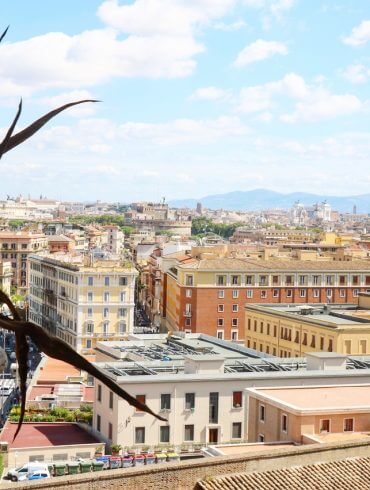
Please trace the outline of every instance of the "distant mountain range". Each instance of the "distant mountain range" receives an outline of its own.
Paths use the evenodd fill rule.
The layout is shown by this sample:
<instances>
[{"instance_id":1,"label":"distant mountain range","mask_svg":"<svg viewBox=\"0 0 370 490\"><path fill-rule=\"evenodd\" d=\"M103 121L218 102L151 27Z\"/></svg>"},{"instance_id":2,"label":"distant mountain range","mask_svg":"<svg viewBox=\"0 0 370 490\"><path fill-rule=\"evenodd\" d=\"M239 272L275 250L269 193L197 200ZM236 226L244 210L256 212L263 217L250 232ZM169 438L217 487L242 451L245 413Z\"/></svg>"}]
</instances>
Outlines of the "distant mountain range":
<instances>
[{"instance_id":1,"label":"distant mountain range","mask_svg":"<svg viewBox=\"0 0 370 490\"><path fill-rule=\"evenodd\" d=\"M354 196L339 196L321 195L299 192L286 194L264 189L258 189L249 191L238 191L222 194L211 195L196 199L191 199L173 200L168 203L173 207L184 207L195 208L199 201L204 207L212 209L242 210L253 211L251 210L282 209L289 209L297 200L305 205L312 205L316 203L325 201L332 206L333 210L352 213L354 204L357 208L357 213L370 213L370 194L366 194Z\"/></svg>"}]
</instances>

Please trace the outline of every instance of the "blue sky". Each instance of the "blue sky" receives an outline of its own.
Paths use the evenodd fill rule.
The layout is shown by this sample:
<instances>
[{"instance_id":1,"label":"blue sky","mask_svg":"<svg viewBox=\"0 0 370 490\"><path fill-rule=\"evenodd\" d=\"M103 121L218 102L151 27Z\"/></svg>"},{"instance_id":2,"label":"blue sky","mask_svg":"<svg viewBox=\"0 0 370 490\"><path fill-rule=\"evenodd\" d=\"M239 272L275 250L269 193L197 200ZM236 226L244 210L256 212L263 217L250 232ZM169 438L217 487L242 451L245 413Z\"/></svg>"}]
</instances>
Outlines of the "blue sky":
<instances>
[{"instance_id":1,"label":"blue sky","mask_svg":"<svg viewBox=\"0 0 370 490\"><path fill-rule=\"evenodd\" d=\"M13 116L20 96L25 100L20 127L58 104L92 96L103 102L70 110L49 124L32 140L5 156L0 162L1 180L0 196L21 194L42 195L64 199L89 200L98 199L123 202L141 199L200 197L208 194L264 188L285 192L297 190L340 195L368 193L370 180L369 167L370 147L369 114L370 52L370 5L367 1L280 0L65 0L56 3L40 0L4 0L0 5L3 26L10 24L8 36L0 48L0 83L1 127L3 132Z\"/></svg>"}]
</instances>

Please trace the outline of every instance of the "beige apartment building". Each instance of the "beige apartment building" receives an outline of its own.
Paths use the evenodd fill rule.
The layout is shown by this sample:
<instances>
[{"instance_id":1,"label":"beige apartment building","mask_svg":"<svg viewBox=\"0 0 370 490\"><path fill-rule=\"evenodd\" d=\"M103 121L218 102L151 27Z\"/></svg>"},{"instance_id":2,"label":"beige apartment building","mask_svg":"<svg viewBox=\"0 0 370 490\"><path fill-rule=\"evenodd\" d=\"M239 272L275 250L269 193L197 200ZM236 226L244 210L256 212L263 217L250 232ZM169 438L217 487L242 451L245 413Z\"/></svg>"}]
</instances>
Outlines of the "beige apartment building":
<instances>
[{"instance_id":1,"label":"beige apartment building","mask_svg":"<svg viewBox=\"0 0 370 490\"><path fill-rule=\"evenodd\" d=\"M99 432L107 443L119 444L126 448L155 448L182 447L186 448L210 444L242 442L247 440L247 427L248 407L246 388L259 387L308 385L319 385L366 383L370 375L370 368L347 369L345 363L337 370L328 369L324 366L316 367L306 366L305 360L251 357L249 350L240 345L219 340L213 337L190 334L184 337L172 336L168 338L162 334L149 335L138 335L128 342L106 342L98 344L96 365L132 395L149 406L155 412L166 418L167 422L160 421L148 414L138 411L97 381L95 387L94 413L93 428Z\"/></svg>"},{"instance_id":2,"label":"beige apartment building","mask_svg":"<svg viewBox=\"0 0 370 490\"><path fill-rule=\"evenodd\" d=\"M66 341L79 352L90 354L95 347L98 340L124 339L128 334L133 332L135 281L138 274L132 263L116 259L95 259L78 254L62 254L30 255L30 268L31 272L30 287L30 304L29 319Z\"/></svg>"},{"instance_id":3,"label":"beige apartment building","mask_svg":"<svg viewBox=\"0 0 370 490\"><path fill-rule=\"evenodd\" d=\"M312 304L250 305L245 306L245 345L249 348L281 357L300 357L309 352L335 352L353 355L361 355L370 354L370 314L368 294L359 294L359 305L340 305Z\"/></svg>"},{"instance_id":4,"label":"beige apartment building","mask_svg":"<svg viewBox=\"0 0 370 490\"><path fill-rule=\"evenodd\" d=\"M247 390L249 402L248 427L248 442L293 442L297 444L305 444L325 442L333 442L347 438L366 437L370 430L370 385L348 385L305 387L253 388Z\"/></svg>"},{"instance_id":5,"label":"beige apartment building","mask_svg":"<svg viewBox=\"0 0 370 490\"><path fill-rule=\"evenodd\" d=\"M18 232L9 232L5 231L0 233L0 243L1 259L4 261L10 261L13 274L11 282L11 285L17 288L18 293L25 295L28 293L29 281L29 274L30 272L28 258L29 254L41 252L48 249L48 244L46 235L42 233Z\"/></svg>"},{"instance_id":6,"label":"beige apartment building","mask_svg":"<svg viewBox=\"0 0 370 490\"><path fill-rule=\"evenodd\" d=\"M7 294L10 295L11 289L11 279L13 275L12 269L10 261L4 261L0 260L0 290L1 290Z\"/></svg>"}]
</instances>

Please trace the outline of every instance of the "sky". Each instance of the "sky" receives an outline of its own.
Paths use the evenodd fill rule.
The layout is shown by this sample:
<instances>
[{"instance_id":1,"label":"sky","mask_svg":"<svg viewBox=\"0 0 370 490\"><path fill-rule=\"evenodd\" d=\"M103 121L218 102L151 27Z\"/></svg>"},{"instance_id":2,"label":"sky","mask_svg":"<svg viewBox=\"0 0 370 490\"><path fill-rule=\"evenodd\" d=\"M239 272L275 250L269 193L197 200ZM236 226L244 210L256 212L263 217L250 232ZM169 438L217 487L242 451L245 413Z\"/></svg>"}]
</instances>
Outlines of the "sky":
<instances>
[{"instance_id":1,"label":"sky","mask_svg":"<svg viewBox=\"0 0 370 490\"><path fill-rule=\"evenodd\" d=\"M206 195L263 188L282 192L305 191L335 195L368 194L370 181L370 2L346 0L68 0L48 2L44 0L1 0L0 5L1 31L10 23L9 32L0 47L0 128L3 135L14 116L21 96L23 100L23 112L19 124L19 130L49 110L67 102L88 98L99 99L98 103L80 105L57 117L26 143L5 155L0 162L0 198L19 195L44 196L67 200L104 200L114 202L202 197Z\"/></svg>"}]
</instances>

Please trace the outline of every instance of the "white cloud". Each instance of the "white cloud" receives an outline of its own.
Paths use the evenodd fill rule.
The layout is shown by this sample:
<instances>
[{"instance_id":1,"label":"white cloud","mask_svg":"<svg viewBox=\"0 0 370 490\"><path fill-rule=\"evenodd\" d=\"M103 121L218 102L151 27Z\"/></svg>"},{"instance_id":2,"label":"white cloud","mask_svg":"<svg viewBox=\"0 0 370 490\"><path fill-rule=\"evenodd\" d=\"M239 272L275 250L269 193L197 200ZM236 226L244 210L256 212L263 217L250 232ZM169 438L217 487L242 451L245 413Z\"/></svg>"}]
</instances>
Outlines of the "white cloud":
<instances>
[{"instance_id":1,"label":"white cloud","mask_svg":"<svg viewBox=\"0 0 370 490\"><path fill-rule=\"evenodd\" d=\"M308 88L303 78L296 74L290 73L280 80L275 82L271 82L261 85L243 88L240 93L239 103L237 109L238 111L247 113L265 111L272 108L276 105L273 100L276 95L281 95L288 96L295 99L299 99L305 97L308 92Z\"/></svg>"},{"instance_id":2,"label":"white cloud","mask_svg":"<svg viewBox=\"0 0 370 490\"><path fill-rule=\"evenodd\" d=\"M213 86L208 87L200 88L196 90L188 99L195 100L224 100L230 98L231 92L228 90L221 89Z\"/></svg>"},{"instance_id":3,"label":"white cloud","mask_svg":"<svg viewBox=\"0 0 370 490\"><path fill-rule=\"evenodd\" d=\"M351 34L343 39L343 42L348 45L354 46L358 46L362 45L366 43L370 40L370 20L365 20L367 21L362 21L359 25L353 28Z\"/></svg>"},{"instance_id":4,"label":"white cloud","mask_svg":"<svg viewBox=\"0 0 370 490\"><path fill-rule=\"evenodd\" d=\"M226 14L235 5L235 0L137 0L129 5L119 5L118 0L107 0L98 8L98 16L107 24L126 33L142 36L172 36L176 37L185 36L192 36L196 27L208 25L211 20L219 18Z\"/></svg>"},{"instance_id":5,"label":"white cloud","mask_svg":"<svg viewBox=\"0 0 370 490\"><path fill-rule=\"evenodd\" d=\"M278 17L283 13L291 9L295 5L295 0L243 0L243 3L248 7L258 9L262 9L269 12L274 15Z\"/></svg>"},{"instance_id":6,"label":"white cloud","mask_svg":"<svg viewBox=\"0 0 370 490\"><path fill-rule=\"evenodd\" d=\"M0 93L4 96L29 96L38 91L50 88L65 88L77 90L106 82L115 77L175 78L188 76L194 71L196 64L195 56L203 52L206 48L197 39L203 28L208 27L232 9L236 0L199 0L195 1L179 0L137 0L129 5L120 5L117 0L105 0L98 10L98 15L105 24L104 28L84 31L75 35L69 35L59 32L51 32L22 41L0 45Z\"/></svg>"},{"instance_id":7,"label":"white cloud","mask_svg":"<svg viewBox=\"0 0 370 490\"><path fill-rule=\"evenodd\" d=\"M238 55L233 65L237 67L242 67L252 63L266 59L271 57L277 54L282 55L286 55L288 52L286 45L280 42L272 41L267 41L260 39L245 47Z\"/></svg>"},{"instance_id":8,"label":"white cloud","mask_svg":"<svg viewBox=\"0 0 370 490\"><path fill-rule=\"evenodd\" d=\"M361 64L356 64L346 67L341 73L342 77L351 82L356 84L365 83L370 77L370 69L365 66Z\"/></svg>"},{"instance_id":9,"label":"white cloud","mask_svg":"<svg viewBox=\"0 0 370 490\"><path fill-rule=\"evenodd\" d=\"M220 22L213 24L213 28L216 30L219 30L227 32L236 31L247 27L247 23L243 20L239 20L232 23L226 24L228 23Z\"/></svg>"},{"instance_id":10,"label":"white cloud","mask_svg":"<svg viewBox=\"0 0 370 490\"><path fill-rule=\"evenodd\" d=\"M305 122L314 122L320 120L334 118L340 116L348 115L359 112L363 109L364 105L355 95L349 94L333 94L328 90L319 85L308 85L302 77L293 73L286 75L283 79L257 86L246 87L241 90L237 110L241 112L249 113L258 112L269 112L278 107L278 102L287 99L293 100L295 104L292 112L286 112L280 116L281 121L286 123Z\"/></svg>"},{"instance_id":11,"label":"white cloud","mask_svg":"<svg viewBox=\"0 0 370 490\"><path fill-rule=\"evenodd\" d=\"M340 95L332 94L326 90L314 90L306 100L297 103L292 114L283 114L281 117L281 121L289 123L294 123L299 121L308 122L313 122L325 119L329 119L341 116L348 115L359 112L363 106L360 100L355 96L351 94L344 94Z\"/></svg>"}]
</instances>

